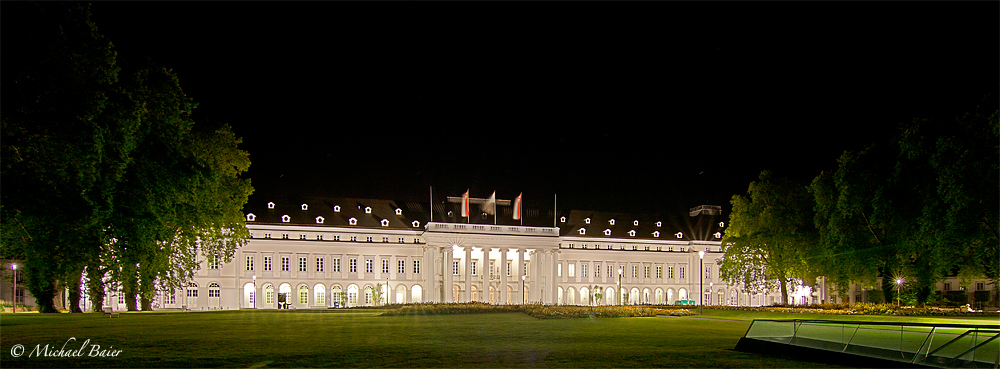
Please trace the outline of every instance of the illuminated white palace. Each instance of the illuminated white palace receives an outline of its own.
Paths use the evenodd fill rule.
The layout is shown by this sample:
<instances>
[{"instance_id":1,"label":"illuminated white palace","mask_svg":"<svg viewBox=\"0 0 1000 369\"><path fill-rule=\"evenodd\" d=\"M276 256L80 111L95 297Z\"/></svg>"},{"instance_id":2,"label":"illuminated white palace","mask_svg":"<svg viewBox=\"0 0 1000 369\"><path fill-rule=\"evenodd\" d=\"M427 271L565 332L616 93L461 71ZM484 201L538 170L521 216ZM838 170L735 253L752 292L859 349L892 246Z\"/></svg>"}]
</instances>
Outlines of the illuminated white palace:
<instances>
[{"instance_id":1,"label":"illuminated white palace","mask_svg":"<svg viewBox=\"0 0 1000 369\"><path fill-rule=\"evenodd\" d=\"M254 195L244 210L251 238L228 263L200 257L201 269L185 289L158 295L153 308L203 310L355 307L379 304L476 301L497 304L535 303L585 305L648 304L688 304L756 306L780 303L779 292L748 293L737 286L729 286L720 278L718 260L722 258L721 240L727 225L719 206L701 205L684 214L644 215L574 210L528 209L521 220L514 220L511 200L496 200L496 216L477 211L486 199L471 199L471 218L460 216L461 197L434 203L432 222L428 203L354 198L270 197ZM788 302L795 304L868 301L873 292L852 285L847 294L837 297L819 278L812 287L792 286ZM964 301L966 290L953 275L937 284L939 292L955 301ZM109 286L104 306L119 310L127 308L123 295ZM973 280L974 292L990 291L983 300L995 305L995 286L985 280ZM0 299L16 300L10 282L0 280ZM17 301L33 305L34 299L19 285ZM13 260L2 263L9 275ZM91 310L86 294L80 305Z\"/></svg>"}]
</instances>

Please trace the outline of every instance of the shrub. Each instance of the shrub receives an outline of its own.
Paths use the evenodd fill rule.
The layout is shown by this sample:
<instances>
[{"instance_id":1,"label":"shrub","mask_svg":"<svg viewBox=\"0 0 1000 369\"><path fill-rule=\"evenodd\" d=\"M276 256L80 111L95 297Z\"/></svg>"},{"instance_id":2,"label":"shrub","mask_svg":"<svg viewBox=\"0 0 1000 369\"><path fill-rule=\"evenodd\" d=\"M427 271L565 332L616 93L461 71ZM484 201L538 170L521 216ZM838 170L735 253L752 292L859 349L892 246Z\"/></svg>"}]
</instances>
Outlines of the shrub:
<instances>
[{"instance_id":1,"label":"shrub","mask_svg":"<svg viewBox=\"0 0 1000 369\"><path fill-rule=\"evenodd\" d=\"M385 312L380 315L389 316L412 315L472 314L477 313L495 313L522 312L537 319L634 317L651 317L659 315L685 316L693 314L689 310L662 306L566 306L533 304L523 305L494 305L475 302L470 303L454 303L409 305Z\"/></svg>"}]
</instances>

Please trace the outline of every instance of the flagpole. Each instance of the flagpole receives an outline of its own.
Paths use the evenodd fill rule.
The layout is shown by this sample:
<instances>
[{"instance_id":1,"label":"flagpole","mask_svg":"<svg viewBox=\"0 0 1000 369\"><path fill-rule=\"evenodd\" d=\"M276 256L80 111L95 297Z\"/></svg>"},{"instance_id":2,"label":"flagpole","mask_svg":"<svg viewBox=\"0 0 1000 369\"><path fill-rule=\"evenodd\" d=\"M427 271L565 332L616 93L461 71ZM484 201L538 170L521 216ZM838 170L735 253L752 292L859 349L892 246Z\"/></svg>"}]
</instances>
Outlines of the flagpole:
<instances>
[{"instance_id":1,"label":"flagpole","mask_svg":"<svg viewBox=\"0 0 1000 369\"><path fill-rule=\"evenodd\" d=\"M553 226L554 228L557 227L557 221L556 223L557 215L557 194L554 194L554 211Z\"/></svg>"},{"instance_id":2,"label":"flagpole","mask_svg":"<svg viewBox=\"0 0 1000 369\"><path fill-rule=\"evenodd\" d=\"M433 222L433 190L432 186L428 186L430 187L430 222Z\"/></svg>"},{"instance_id":3,"label":"flagpole","mask_svg":"<svg viewBox=\"0 0 1000 369\"><path fill-rule=\"evenodd\" d=\"M497 221L498 212L497 205L495 197L495 190L493 195L494 199L493 209L494 213L494 224L496 225L498 224Z\"/></svg>"}]
</instances>

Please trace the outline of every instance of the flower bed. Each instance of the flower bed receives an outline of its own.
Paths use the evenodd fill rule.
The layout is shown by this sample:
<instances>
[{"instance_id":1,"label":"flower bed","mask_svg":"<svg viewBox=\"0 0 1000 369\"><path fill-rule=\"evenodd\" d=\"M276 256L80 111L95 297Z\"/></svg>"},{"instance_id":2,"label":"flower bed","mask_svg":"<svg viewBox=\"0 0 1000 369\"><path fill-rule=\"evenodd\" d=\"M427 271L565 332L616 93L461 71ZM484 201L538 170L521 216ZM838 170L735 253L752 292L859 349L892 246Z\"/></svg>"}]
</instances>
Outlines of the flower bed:
<instances>
[{"instance_id":1,"label":"flower bed","mask_svg":"<svg viewBox=\"0 0 1000 369\"><path fill-rule=\"evenodd\" d=\"M685 316L694 314L685 309L644 306L563 306L534 304L524 305L493 305L474 302L470 303L423 304L409 305L383 313L384 316L415 315L465 314L478 313L493 313L522 312L530 316L540 319L576 318L644 317L653 317L659 315Z\"/></svg>"},{"instance_id":2,"label":"flower bed","mask_svg":"<svg viewBox=\"0 0 1000 369\"><path fill-rule=\"evenodd\" d=\"M855 304L819 304L799 306L787 306L745 307L715 306L711 308L722 310L733 310L756 311L787 313L816 314L872 315L907 316L996 316L998 313L978 312L971 312L960 309L942 309L934 307L916 307L908 306L898 307L894 304L878 303L859 303Z\"/></svg>"}]
</instances>

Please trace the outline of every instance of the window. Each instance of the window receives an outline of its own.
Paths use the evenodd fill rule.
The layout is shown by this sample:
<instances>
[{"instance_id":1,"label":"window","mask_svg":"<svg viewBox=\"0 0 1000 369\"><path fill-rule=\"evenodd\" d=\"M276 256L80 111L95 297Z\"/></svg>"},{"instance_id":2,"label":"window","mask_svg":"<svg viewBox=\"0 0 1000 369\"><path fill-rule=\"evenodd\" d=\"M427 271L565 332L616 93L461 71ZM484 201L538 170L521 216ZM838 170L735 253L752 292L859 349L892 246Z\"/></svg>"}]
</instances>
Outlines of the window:
<instances>
[{"instance_id":1,"label":"window","mask_svg":"<svg viewBox=\"0 0 1000 369\"><path fill-rule=\"evenodd\" d=\"M255 215L252 213L248 213L246 217L247 221L255 221Z\"/></svg>"},{"instance_id":2,"label":"window","mask_svg":"<svg viewBox=\"0 0 1000 369\"><path fill-rule=\"evenodd\" d=\"M372 242L373 237L369 237L371 236L367 237L366 236L366 241L368 242Z\"/></svg>"},{"instance_id":3,"label":"window","mask_svg":"<svg viewBox=\"0 0 1000 369\"><path fill-rule=\"evenodd\" d=\"M413 273L418 274L420 273L420 261L418 260L414 260L413 263Z\"/></svg>"},{"instance_id":4,"label":"window","mask_svg":"<svg viewBox=\"0 0 1000 369\"><path fill-rule=\"evenodd\" d=\"M637 278L637 267L638 266L634 265L632 267L632 278Z\"/></svg>"},{"instance_id":5,"label":"window","mask_svg":"<svg viewBox=\"0 0 1000 369\"><path fill-rule=\"evenodd\" d=\"M398 243L405 243L405 242L404 238L400 237L399 239L398 237Z\"/></svg>"},{"instance_id":6,"label":"window","mask_svg":"<svg viewBox=\"0 0 1000 369\"><path fill-rule=\"evenodd\" d=\"M165 292L163 296L164 305L165 304L175 304L176 302L175 294L172 292Z\"/></svg>"},{"instance_id":7,"label":"window","mask_svg":"<svg viewBox=\"0 0 1000 369\"><path fill-rule=\"evenodd\" d=\"M282 221L283 222L290 222L290 216L288 215L284 215L281 217Z\"/></svg>"},{"instance_id":8,"label":"window","mask_svg":"<svg viewBox=\"0 0 1000 369\"><path fill-rule=\"evenodd\" d=\"M265 304L266 304L270 305L274 303L274 295L273 286L269 285L268 284L265 288Z\"/></svg>"},{"instance_id":9,"label":"window","mask_svg":"<svg viewBox=\"0 0 1000 369\"><path fill-rule=\"evenodd\" d=\"M684 268L683 266L679 268L679 277L680 279L684 279L685 277L685 266Z\"/></svg>"},{"instance_id":10,"label":"window","mask_svg":"<svg viewBox=\"0 0 1000 369\"><path fill-rule=\"evenodd\" d=\"M943 290L948 291L952 290L951 289L951 283L949 282L945 282L944 285Z\"/></svg>"},{"instance_id":11,"label":"window","mask_svg":"<svg viewBox=\"0 0 1000 369\"><path fill-rule=\"evenodd\" d=\"M705 271L705 278L711 279L711 266L706 266Z\"/></svg>"},{"instance_id":12,"label":"window","mask_svg":"<svg viewBox=\"0 0 1000 369\"><path fill-rule=\"evenodd\" d=\"M976 282L976 290L979 291L983 291L985 290L985 286L984 282Z\"/></svg>"},{"instance_id":13,"label":"window","mask_svg":"<svg viewBox=\"0 0 1000 369\"><path fill-rule=\"evenodd\" d=\"M340 259L338 258L336 258L332 260L333 272L340 272Z\"/></svg>"},{"instance_id":14,"label":"window","mask_svg":"<svg viewBox=\"0 0 1000 369\"><path fill-rule=\"evenodd\" d=\"M249 271L253 271L254 269L254 256L250 255L252 256L246 256L246 270Z\"/></svg>"},{"instance_id":15,"label":"window","mask_svg":"<svg viewBox=\"0 0 1000 369\"><path fill-rule=\"evenodd\" d=\"M355 242L357 238L357 236L351 236L350 241Z\"/></svg>"},{"instance_id":16,"label":"window","mask_svg":"<svg viewBox=\"0 0 1000 369\"><path fill-rule=\"evenodd\" d=\"M308 292L308 288L305 288L305 286L302 286L299 290L299 303L303 305L307 305L308 303L308 297L309 293Z\"/></svg>"},{"instance_id":17,"label":"window","mask_svg":"<svg viewBox=\"0 0 1000 369\"><path fill-rule=\"evenodd\" d=\"M650 274L650 270L649 266L644 266L644 278L646 278L648 279Z\"/></svg>"},{"instance_id":18,"label":"window","mask_svg":"<svg viewBox=\"0 0 1000 369\"><path fill-rule=\"evenodd\" d=\"M471 264L471 274L473 275L477 275L477 261L472 261Z\"/></svg>"},{"instance_id":19,"label":"window","mask_svg":"<svg viewBox=\"0 0 1000 369\"><path fill-rule=\"evenodd\" d=\"M581 264L581 276L583 277L587 277L588 267L588 265L586 264Z\"/></svg>"},{"instance_id":20,"label":"window","mask_svg":"<svg viewBox=\"0 0 1000 369\"><path fill-rule=\"evenodd\" d=\"M390 272L389 268L389 260L385 259L383 259L382 262L382 273L387 274Z\"/></svg>"},{"instance_id":21,"label":"window","mask_svg":"<svg viewBox=\"0 0 1000 369\"><path fill-rule=\"evenodd\" d=\"M349 261L349 272L352 273L356 273L357 271L357 261L355 258L351 258Z\"/></svg>"},{"instance_id":22,"label":"window","mask_svg":"<svg viewBox=\"0 0 1000 369\"><path fill-rule=\"evenodd\" d=\"M528 263L529 262L525 261L522 270L522 275L527 275L528 273Z\"/></svg>"},{"instance_id":23,"label":"window","mask_svg":"<svg viewBox=\"0 0 1000 369\"><path fill-rule=\"evenodd\" d=\"M271 271L271 265L272 257L270 256L264 256L264 271Z\"/></svg>"},{"instance_id":24,"label":"window","mask_svg":"<svg viewBox=\"0 0 1000 369\"><path fill-rule=\"evenodd\" d=\"M397 269L398 269L397 272L399 274L404 274L405 272L405 260L400 259L400 260L397 261L398 266Z\"/></svg>"},{"instance_id":25,"label":"window","mask_svg":"<svg viewBox=\"0 0 1000 369\"><path fill-rule=\"evenodd\" d=\"M289 257L282 257L281 260L282 264L281 271L284 272L285 272L289 271Z\"/></svg>"},{"instance_id":26,"label":"window","mask_svg":"<svg viewBox=\"0 0 1000 369\"><path fill-rule=\"evenodd\" d=\"M299 260L299 267L298 271L303 272L305 272L307 267L307 258L305 257L300 257Z\"/></svg>"},{"instance_id":27,"label":"window","mask_svg":"<svg viewBox=\"0 0 1000 369\"><path fill-rule=\"evenodd\" d=\"M575 277L575 264L571 263L569 264L568 265L568 277Z\"/></svg>"},{"instance_id":28,"label":"window","mask_svg":"<svg viewBox=\"0 0 1000 369\"><path fill-rule=\"evenodd\" d=\"M304 234L300 234L300 235L299 239L302 240L306 240L306 235Z\"/></svg>"},{"instance_id":29,"label":"window","mask_svg":"<svg viewBox=\"0 0 1000 369\"><path fill-rule=\"evenodd\" d=\"M209 265L210 269L217 270L220 268L220 264L217 256L211 256Z\"/></svg>"},{"instance_id":30,"label":"window","mask_svg":"<svg viewBox=\"0 0 1000 369\"><path fill-rule=\"evenodd\" d=\"M383 237L382 240L382 242L386 242L385 243L389 242L389 237Z\"/></svg>"},{"instance_id":31,"label":"window","mask_svg":"<svg viewBox=\"0 0 1000 369\"><path fill-rule=\"evenodd\" d=\"M319 234L316 235L316 240L318 240L322 241L323 239L323 235Z\"/></svg>"},{"instance_id":32,"label":"window","mask_svg":"<svg viewBox=\"0 0 1000 369\"><path fill-rule=\"evenodd\" d=\"M289 239L289 238L288 234L282 234L282 239Z\"/></svg>"},{"instance_id":33,"label":"window","mask_svg":"<svg viewBox=\"0 0 1000 369\"><path fill-rule=\"evenodd\" d=\"M265 237L266 239L270 239L271 238L271 234L269 233L265 233Z\"/></svg>"},{"instance_id":34,"label":"window","mask_svg":"<svg viewBox=\"0 0 1000 369\"><path fill-rule=\"evenodd\" d=\"M561 277L562 275L562 264L560 264L559 263L558 268L557 276Z\"/></svg>"},{"instance_id":35,"label":"window","mask_svg":"<svg viewBox=\"0 0 1000 369\"><path fill-rule=\"evenodd\" d=\"M657 279L661 279L662 277L662 266L656 266L656 277Z\"/></svg>"},{"instance_id":36,"label":"window","mask_svg":"<svg viewBox=\"0 0 1000 369\"><path fill-rule=\"evenodd\" d=\"M373 260L369 259L366 259L365 262L365 273L373 273Z\"/></svg>"},{"instance_id":37,"label":"window","mask_svg":"<svg viewBox=\"0 0 1000 369\"><path fill-rule=\"evenodd\" d=\"M599 263L597 263L595 264L594 273L594 277L596 278L600 278L600 267Z\"/></svg>"},{"instance_id":38,"label":"window","mask_svg":"<svg viewBox=\"0 0 1000 369\"><path fill-rule=\"evenodd\" d=\"M218 284L213 283L213 284L209 286L209 295L208 297L212 298L212 297L216 298L220 297L220 290Z\"/></svg>"},{"instance_id":39,"label":"window","mask_svg":"<svg viewBox=\"0 0 1000 369\"><path fill-rule=\"evenodd\" d=\"M459 273L459 262L457 261L453 261L453 275L458 275Z\"/></svg>"},{"instance_id":40,"label":"window","mask_svg":"<svg viewBox=\"0 0 1000 369\"><path fill-rule=\"evenodd\" d=\"M607 276L609 277L613 277L614 275L613 271L613 267L612 265L608 265L607 268Z\"/></svg>"},{"instance_id":41,"label":"window","mask_svg":"<svg viewBox=\"0 0 1000 369\"><path fill-rule=\"evenodd\" d=\"M340 241L340 237L339 235L335 235L333 236L334 241Z\"/></svg>"},{"instance_id":42,"label":"window","mask_svg":"<svg viewBox=\"0 0 1000 369\"><path fill-rule=\"evenodd\" d=\"M314 288L314 293L315 295L314 300L314 304L319 305L323 305L326 303L325 294L325 287L321 285L316 285Z\"/></svg>"},{"instance_id":43,"label":"window","mask_svg":"<svg viewBox=\"0 0 1000 369\"><path fill-rule=\"evenodd\" d=\"M317 258L316 259L316 271L319 272L324 272L324 259L320 257L319 257Z\"/></svg>"},{"instance_id":44,"label":"window","mask_svg":"<svg viewBox=\"0 0 1000 369\"><path fill-rule=\"evenodd\" d=\"M509 262L506 262L506 276L510 276L511 274L511 262L507 261Z\"/></svg>"}]
</instances>

